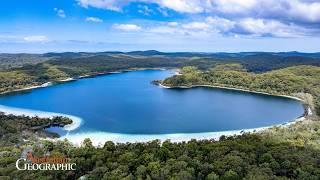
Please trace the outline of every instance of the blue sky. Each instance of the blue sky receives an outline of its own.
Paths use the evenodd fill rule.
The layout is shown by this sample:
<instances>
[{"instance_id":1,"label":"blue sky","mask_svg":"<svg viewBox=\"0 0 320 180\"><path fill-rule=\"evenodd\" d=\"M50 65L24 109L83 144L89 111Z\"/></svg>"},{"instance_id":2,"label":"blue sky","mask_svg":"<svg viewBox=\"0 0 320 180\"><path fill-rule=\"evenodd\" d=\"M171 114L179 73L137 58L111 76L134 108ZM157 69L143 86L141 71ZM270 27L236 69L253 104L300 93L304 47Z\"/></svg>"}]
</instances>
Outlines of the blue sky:
<instances>
[{"instance_id":1,"label":"blue sky","mask_svg":"<svg viewBox=\"0 0 320 180\"><path fill-rule=\"evenodd\" d=\"M32 53L75 51L125 51L153 49L163 51L225 52L260 51L291 51L314 52L320 51L320 0L178 0L3 0L0 9L0 52L25 52Z\"/></svg>"}]
</instances>

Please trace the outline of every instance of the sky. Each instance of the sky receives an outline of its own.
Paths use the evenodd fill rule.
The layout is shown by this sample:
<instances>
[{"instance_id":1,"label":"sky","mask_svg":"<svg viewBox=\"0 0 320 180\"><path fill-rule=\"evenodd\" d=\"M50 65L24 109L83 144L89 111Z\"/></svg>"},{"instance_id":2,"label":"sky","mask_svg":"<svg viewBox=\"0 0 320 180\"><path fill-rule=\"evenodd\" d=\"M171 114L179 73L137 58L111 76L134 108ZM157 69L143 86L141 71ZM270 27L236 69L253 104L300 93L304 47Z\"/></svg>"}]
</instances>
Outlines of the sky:
<instances>
[{"instance_id":1,"label":"sky","mask_svg":"<svg viewBox=\"0 0 320 180\"><path fill-rule=\"evenodd\" d=\"M93 52L108 51L158 50L168 52L234 52L257 51L282 52L287 51L320 52L320 0L2 0L0 7L0 53L33 53L79 51Z\"/></svg>"}]
</instances>

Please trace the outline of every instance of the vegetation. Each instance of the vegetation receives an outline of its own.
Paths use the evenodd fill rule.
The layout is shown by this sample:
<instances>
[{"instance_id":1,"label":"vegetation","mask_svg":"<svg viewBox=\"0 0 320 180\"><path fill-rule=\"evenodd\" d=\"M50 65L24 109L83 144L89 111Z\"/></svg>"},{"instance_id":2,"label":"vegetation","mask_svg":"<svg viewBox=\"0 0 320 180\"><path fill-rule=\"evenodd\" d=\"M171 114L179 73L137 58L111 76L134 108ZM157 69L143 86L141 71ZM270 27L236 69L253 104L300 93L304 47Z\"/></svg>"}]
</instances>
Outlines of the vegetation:
<instances>
[{"instance_id":1,"label":"vegetation","mask_svg":"<svg viewBox=\"0 0 320 180\"><path fill-rule=\"evenodd\" d=\"M262 72L271 71L271 70L284 68L292 66L307 65L319 66L320 64L320 58L315 58L303 56L281 56L274 54L254 54L256 55L247 56L241 59L240 60L243 65L248 71L255 72Z\"/></svg>"},{"instance_id":2,"label":"vegetation","mask_svg":"<svg viewBox=\"0 0 320 180\"><path fill-rule=\"evenodd\" d=\"M129 60L138 61L142 59L145 59L153 61L156 60L162 60L166 68L167 67L182 67L179 65L187 66L192 64L200 69L205 69L211 67L213 61L224 63L236 62L242 64L248 71L253 72L264 72L276 69L279 69L292 66L303 65L307 65L320 66L320 53L310 53L288 52L279 53L257 52L229 53L198 53L182 52L168 53L151 50L149 51L135 51L126 53L120 52L111 52L89 53L52 53L44 55L47 57L54 57L61 60L65 63L69 59L74 58L81 61L86 61L90 64L91 61L96 59L96 57L106 59L115 58L125 60ZM148 62L147 61L145 65L148 66Z\"/></svg>"},{"instance_id":3,"label":"vegetation","mask_svg":"<svg viewBox=\"0 0 320 180\"><path fill-rule=\"evenodd\" d=\"M137 51L128 53L116 52L84 53L49 53L40 55L26 54L0 54L0 93L8 92L19 89L43 84L49 81L54 82L68 78L72 78L85 75L94 76L94 75L107 73L113 71L118 71L141 68L180 68L184 66L194 66L201 70L207 70L218 65L225 64L236 63L241 64L244 68L250 72L262 72L297 65L309 65L320 66L320 57L318 53L311 54L299 53L295 52L289 53L215 53L164 53L156 51ZM1 66L7 67L1 70Z\"/></svg>"},{"instance_id":4,"label":"vegetation","mask_svg":"<svg viewBox=\"0 0 320 180\"><path fill-rule=\"evenodd\" d=\"M14 145L22 141L22 139L29 139L30 134L36 132L42 131L45 128L53 126L58 126L62 127L64 126L72 123L72 120L68 118L59 116L51 118L45 118L33 117L23 116L5 115L4 113L0 112L0 146L7 145Z\"/></svg>"},{"instance_id":5,"label":"vegetation","mask_svg":"<svg viewBox=\"0 0 320 180\"><path fill-rule=\"evenodd\" d=\"M0 151L0 176L8 176L17 179L75 179L82 177L88 179L200 179L245 179L249 180L290 179L302 179L315 180L320 177L320 167L319 163L320 155L320 147L318 142L320 139L320 123L316 121L301 122L288 128L275 128L271 131L263 132L259 134L244 134L240 136L228 137L221 137L220 141L208 140L198 141L194 140L187 142L175 143L167 141L161 143L157 140L146 143L137 143L115 144L112 142L106 142L102 147L94 147L88 138L83 142L81 147L76 147L65 141L54 142L46 141L35 143L28 142L18 147L11 147L1 146ZM41 157L48 154L63 157L71 158L71 161L77 164L77 171L17 171L15 167L15 162L26 149L33 151L34 155Z\"/></svg>"},{"instance_id":6,"label":"vegetation","mask_svg":"<svg viewBox=\"0 0 320 180\"><path fill-rule=\"evenodd\" d=\"M117 58L119 57L105 56L96 56L92 57L70 58L60 58L33 65L25 65L22 67L9 69L0 71L0 93L8 92L19 89L28 87L41 85L47 82L57 82L57 81L73 77L77 78L77 77L86 75L93 76L99 74L103 74L114 71L118 71L141 68L152 68L167 67L169 68L180 67L184 65L196 65L201 68L209 68L220 62L216 60L208 61L194 60L190 59L186 60L182 59L173 61L166 58L136 58L128 56Z\"/></svg>"},{"instance_id":7,"label":"vegetation","mask_svg":"<svg viewBox=\"0 0 320 180\"><path fill-rule=\"evenodd\" d=\"M9 54L3 53L1 54L0 55L0 69L8 69L16 67L21 67L26 64L36 64L50 59L50 57L46 57L42 55L38 54L27 54L23 53L17 54Z\"/></svg>"},{"instance_id":8,"label":"vegetation","mask_svg":"<svg viewBox=\"0 0 320 180\"><path fill-rule=\"evenodd\" d=\"M265 92L273 94L290 95L297 93L308 93L313 95L315 105L313 107L320 116L320 68L312 66L299 66L289 67L284 69L276 70L260 74L257 74L248 72L238 64L233 64L229 65L221 65L209 70L210 71L202 72L193 67L184 67L182 70L182 75L177 75L164 80L162 85L175 87L179 86L208 85L238 88L253 91Z\"/></svg>"},{"instance_id":9,"label":"vegetation","mask_svg":"<svg viewBox=\"0 0 320 180\"><path fill-rule=\"evenodd\" d=\"M39 136L48 137L49 133L43 133L43 128L54 125L61 126L72 123L70 119L62 117L56 117L52 119L45 118L5 115L0 113L0 179L76 179L80 178L89 179L205 179L237 180L242 179L251 180L320 179L320 122L318 117L314 116L288 127L277 127L257 133L230 137L222 136L219 141L209 140L174 143L169 141L161 142L157 140L145 143L134 143L116 144L112 142L107 142L102 146L94 147L89 139L85 140L80 147L74 146L67 141L59 141L53 142L40 139ZM266 58L252 57L262 54L256 53L223 54L163 53L155 51L144 52L138 51L127 53L114 52L104 53L49 53L42 56L48 59L37 64L18 66L0 71L0 92L10 91L34 85L39 85L49 81L53 82L70 77L76 77L82 75L89 75L133 68L184 67L181 71L182 75L177 75L160 82L165 85L173 86L211 85L232 87L275 94L297 95L297 93L312 94L314 102L308 101L309 105L315 104L312 108L320 112L320 72L318 54L309 54L305 57L294 59L302 54L297 53L269 55L264 56L278 56L270 61ZM67 157L77 164L75 171L18 171L15 166L16 161L28 151L32 151L36 157L45 155ZM307 64L316 66L292 66L298 64Z\"/></svg>"}]
</instances>

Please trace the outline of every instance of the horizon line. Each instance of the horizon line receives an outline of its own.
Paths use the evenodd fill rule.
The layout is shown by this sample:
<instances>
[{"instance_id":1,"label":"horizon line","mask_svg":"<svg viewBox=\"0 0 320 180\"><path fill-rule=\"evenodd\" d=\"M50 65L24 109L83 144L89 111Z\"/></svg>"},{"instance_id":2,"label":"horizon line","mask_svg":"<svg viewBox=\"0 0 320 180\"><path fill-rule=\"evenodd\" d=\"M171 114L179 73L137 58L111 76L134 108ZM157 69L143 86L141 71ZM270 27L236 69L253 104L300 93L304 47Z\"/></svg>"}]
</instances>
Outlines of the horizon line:
<instances>
[{"instance_id":1,"label":"horizon line","mask_svg":"<svg viewBox=\"0 0 320 180\"><path fill-rule=\"evenodd\" d=\"M200 51L162 51L150 49L151 50L143 50L123 51L112 50L108 51L57 51L37 52L22 52L24 51L18 52L0 52L0 54L35 54L39 55L46 54L55 53L59 54L66 53L124 53L143 52L152 52L150 51L161 53L169 53L167 54L174 53L188 53L207 54L216 54L223 53L230 54L249 53L298 53L311 54L315 54L320 53L320 51L314 51L310 52L304 51L295 51L297 50L289 51L231 51L219 51L213 52L215 51L210 52Z\"/></svg>"}]
</instances>

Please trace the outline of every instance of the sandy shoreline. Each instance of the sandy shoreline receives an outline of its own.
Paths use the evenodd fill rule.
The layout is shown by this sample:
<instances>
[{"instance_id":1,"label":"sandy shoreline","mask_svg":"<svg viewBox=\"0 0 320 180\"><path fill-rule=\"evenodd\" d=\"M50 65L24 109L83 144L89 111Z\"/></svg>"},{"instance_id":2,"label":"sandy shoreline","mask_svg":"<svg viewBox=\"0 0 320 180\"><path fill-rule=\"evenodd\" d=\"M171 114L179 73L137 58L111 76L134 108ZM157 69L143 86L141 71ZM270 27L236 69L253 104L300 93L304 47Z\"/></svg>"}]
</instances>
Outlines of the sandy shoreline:
<instances>
[{"instance_id":1,"label":"sandy shoreline","mask_svg":"<svg viewBox=\"0 0 320 180\"><path fill-rule=\"evenodd\" d=\"M142 134L122 134L118 133L98 132L87 132L83 133L69 134L60 138L62 140L66 138L71 142L76 145L81 145L81 142L86 138L90 138L94 146L101 146L107 141L112 141L117 143L121 143L132 142L130 143L139 142L146 142L151 141L157 139L163 142L164 141L170 139L171 142L175 142L190 141L191 139L202 140L206 140L211 139L218 140L222 135L227 136L240 135L244 133L250 133L262 131L274 127L287 127L301 121L305 120L307 116L312 115L312 111L310 107L306 105L305 112L302 117L299 117L287 122L280 124L272 125L264 127L252 128L247 129L233 130L213 132L193 133L188 133L166 134L152 134L148 135ZM204 87L208 87L226 89L234 90L267 95L274 96L283 97L292 99L297 100L305 104L304 100L297 97L284 95L275 95L267 93L262 92L245 90L236 88L231 88L218 86L197 85L199 86L183 87L178 87L181 88ZM164 88L172 88L160 84L158 85Z\"/></svg>"},{"instance_id":2,"label":"sandy shoreline","mask_svg":"<svg viewBox=\"0 0 320 180\"><path fill-rule=\"evenodd\" d=\"M159 140L162 142L166 140L170 140L172 142L176 142L189 141L192 139L200 140L211 139L219 140L222 135L228 136L239 135L243 133L254 132L264 130L270 127L262 127L258 128L240 130L236 130L224 131L214 132L192 133L187 133L165 134L123 134L119 133L97 132L86 132L82 133L68 134L59 138L61 140L67 139L75 145L79 147L85 138L90 138L94 146L99 146L103 145L106 141L112 141L116 143L124 143L131 142L129 143L144 142L148 142L154 140Z\"/></svg>"},{"instance_id":3,"label":"sandy shoreline","mask_svg":"<svg viewBox=\"0 0 320 180\"><path fill-rule=\"evenodd\" d=\"M248 129L232 130L212 132L194 133L188 133L166 134L123 134L119 133L97 132L86 132L82 133L68 134L59 138L60 141L66 139L73 143L74 145L79 146L86 138L90 138L94 146L102 146L107 141L112 141L116 143L124 143L131 142L129 143L143 142L147 142L158 139L162 142L166 140L170 140L172 142L178 142L189 141L193 139L200 140L208 140L212 139L217 140L222 136L229 136L240 135L244 133L253 133L262 131L276 126L279 127L286 127L295 123L299 121L303 121L306 117L302 117L289 122L278 125L273 125L265 127L252 128Z\"/></svg>"},{"instance_id":4,"label":"sandy shoreline","mask_svg":"<svg viewBox=\"0 0 320 180\"><path fill-rule=\"evenodd\" d=\"M78 117L70 115L58 113L39 111L12 107L4 106L0 104L0 112L2 112L7 115L11 114L14 115L19 116L23 115L33 117L37 116L41 118L51 118L55 116L62 116L70 118L73 122L72 124L64 126L63 129L67 131L71 131L77 128L81 125L82 121L82 119ZM49 87L54 85L54 83L63 83L73 81L80 79L88 78L102 75L115 74L117 74L127 72L143 70L167 70L164 68L134 68L130 69L117 71L105 72L101 73L97 73L90 75L83 75L76 77L71 77L54 82L47 82L43 84L34 86L27 87L10 91L1 92L0 95L5 95L13 93L26 91L41 88Z\"/></svg>"},{"instance_id":5,"label":"sandy shoreline","mask_svg":"<svg viewBox=\"0 0 320 180\"><path fill-rule=\"evenodd\" d=\"M312 109L308 106L303 117L300 117L288 122L277 125L247 129L236 130L232 130L216 132L192 133L166 134L153 135L123 134L103 132L93 132L77 133L73 134L72 131L79 127L81 125L82 119L78 117L64 114L47 112L28 110L27 109L13 108L5 106L0 105L0 112L4 112L6 114L21 115L42 117L46 118L56 116L64 116L68 117L73 120L73 123L64 127L65 130L70 131L67 135L63 136L58 139L49 139L52 140L60 140L67 139L71 142L76 145L80 145L82 141L86 138L90 138L95 146L102 145L107 141L112 141L121 143L130 142L145 142L153 140L158 139L162 141L169 139L173 142L190 141L188 140L195 139L199 140L208 139L213 139L217 140L223 135L228 136L239 135L245 132L258 132L275 126L279 126L286 127L297 122L305 119L305 117L312 114ZM204 87L208 87L240 91L273 96L284 97L300 101L300 102L305 103L304 100L297 97L284 95L276 95L263 92L253 91L243 89L209 85L196 85L190 86L170 87L159 84L160 87L165 88L181 88ZM86 75L80 76L76 78L68 78L57 82L64 82L73 81L84 78L93 77L99 75L103 75L119 73L131 71L144 70L147 69L133 69L121 71L117 71L98 74L92 75ZM34 86L13 91L14 92L46 87L53 85L53 83L49 82L39 86ZM155 68L153 69L163 70L163 68Z\"/></svg>"},{"instance_id":6,"label":"sandy shoreline","mask_svg":"<svg viewBox=\"0 0 320 180\"><path fill-rule=\"evenodd\" d=\"M1 92L0 95L4 95L12 93L17 92L25 91L34 89L47 87L52 85L52 82L47 82L45 83L40 85L27 87L23 88L10 91Z\"/></svg>"},{"instance_id":7,"label":"sandy shoreline","mask_svg":"<svg viewBox=\"0 0 320 180\"><path fill-rule=\"evenodd\" d=\"M33 110L18 108L10 107L2 105L0 105L0 112L2 112L6 115L13 114L11 115L20 116L24 115L26 116L33 117L48 118L52 118L57 116L61 116L70 118L73 122L72 124L67 125L62 128L67 131L71 131L76 129L81 126L82 120L80 117L60 113L49 112Z\"/></svg>"}]
</instances>

